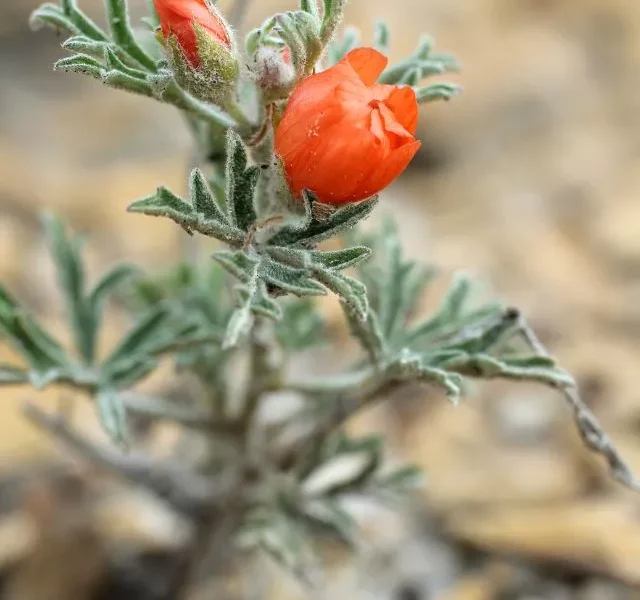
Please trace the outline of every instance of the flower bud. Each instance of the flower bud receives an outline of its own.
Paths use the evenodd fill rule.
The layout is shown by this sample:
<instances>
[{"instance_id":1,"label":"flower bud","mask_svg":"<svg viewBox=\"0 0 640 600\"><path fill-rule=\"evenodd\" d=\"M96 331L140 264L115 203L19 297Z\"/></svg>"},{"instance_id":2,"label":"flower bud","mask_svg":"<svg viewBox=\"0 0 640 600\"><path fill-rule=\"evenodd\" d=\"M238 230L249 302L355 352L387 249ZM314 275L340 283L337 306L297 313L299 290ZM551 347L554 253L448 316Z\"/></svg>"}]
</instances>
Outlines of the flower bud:
<instances>
[{"instance_id":1,"label":"flower bud","mask_svg":"<svg viewBox=\"0 0 640 600\"><path fill-rule=\"evenodd\" d=\"M235 85L239 75L239 64L236 54L231 30L219 12L209 0L154 0L161 26L161 35L165 42L178 83L193 95L202 100L217 103L221 103Z\"/></svg>"},{"instance_id":2,"label":"flower bud","mask_svg":"<svg viewBox=\"0 0 640 600\"><path fill-rule=\"evenodd\" d=\"M295 81L296 77L295 71L291 59L290 50L286 47L282 48L263 45L258 48L253 59L253 70L258 84L263 91L266 99L271 100L287 97Z\"/></svg>"}]
</instances>

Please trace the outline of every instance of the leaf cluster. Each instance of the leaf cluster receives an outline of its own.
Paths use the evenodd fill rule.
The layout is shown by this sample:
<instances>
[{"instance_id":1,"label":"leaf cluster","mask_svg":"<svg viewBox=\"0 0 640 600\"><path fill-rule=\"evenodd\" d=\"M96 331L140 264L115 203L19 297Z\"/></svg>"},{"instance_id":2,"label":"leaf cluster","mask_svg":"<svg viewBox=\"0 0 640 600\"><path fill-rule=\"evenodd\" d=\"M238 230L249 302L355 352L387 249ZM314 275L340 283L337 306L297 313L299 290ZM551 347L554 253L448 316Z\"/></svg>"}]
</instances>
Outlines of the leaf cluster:
<instances>
[{"instance_id":1,"label":"leaf cluster","mask_svg":"<svg viewBox=\"0 0 640 600\"><path fill-rule=\"evenodd\" d=\"M341 297L353 310L358 319L366 319L367 301L364 285L342 272L369 258L370 250L362 245L335 251L323 251L316 248L317 244L351 227L370 214L377 201L375 198L340 209L327 216L318 217L314 197L305 193L303 216L291 219L279 218L260 223L255 206L256 187L262 172L258 166L250 166L244 144L232 129L227 136L227 159L226 188L223 196L216 197L201 170L195 169L191 175L188 201L183 200L164 187L159 188L155 194L133 203L129 208L130 212L170 218L191 235L195 232L225 242L231 248L215 252L213 258L240 283L236 288L237 308L231 317L224 337L223 348L233 347L248 333L256 317L264 317L276 321L281 321L282 311L275 298L288 294L300 297L326 295L328 289Z\"/></svg>"},{"instance_id":2,"label":"leaf cluster","mask_svg":"<svg viewBox=\"0 0 640 600\"><path fill-rule=\"evenodd\" d=\"M162 48L151 31L158 25L154 19L147 19L145 23L149 29L144 34L134 29L129 18L126 0L106 0L105 7L109 28L108 32L102 29L81 10L75 0L60 0L59 4L45 3L32 13L30 22L33 29L48 26L71 35L62 45L71 55L56 62L54 68L61 71L79 73L95 78L110 87L149 97L174 105L189 114L195 116L212 125L225 128L238 125L236 120L218 107L198 100L178 86L166 60L162 56Z\"/></svg>"}]
</instances>

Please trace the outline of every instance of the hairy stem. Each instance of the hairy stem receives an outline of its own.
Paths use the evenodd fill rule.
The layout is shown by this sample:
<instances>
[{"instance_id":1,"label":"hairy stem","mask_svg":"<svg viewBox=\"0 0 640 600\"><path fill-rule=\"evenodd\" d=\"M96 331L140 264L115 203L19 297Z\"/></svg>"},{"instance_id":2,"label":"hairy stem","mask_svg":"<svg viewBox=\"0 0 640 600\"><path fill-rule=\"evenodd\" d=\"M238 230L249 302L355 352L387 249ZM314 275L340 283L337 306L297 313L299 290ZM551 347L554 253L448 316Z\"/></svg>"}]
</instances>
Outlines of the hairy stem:
<instances>
[{"instance_id":1,"label":"hairy stem","mask_svg":"<svg viewBox=\"0 0 640 600\"><path fill-rule=\"evenodd\" d=\"M630 488L640 492L640 482L633 473L629 466L606 434L595 416L583 401L576 386L572 385L558 388L567 403L572 410L575 424L583 441L588 448L604 457L609 467L610 472L615 479ZM524 339L535 352L544 356L549 356L548 352L529 325L523 319L520 324L521 333Z\"/></svg>"},{"instance_id":2,"label":"hairy stem","mask_svg":"<svg viewBox=\"0 0 640 600\"><path fill-rule=\"evenodd\" d=\"M49 414L30 402L23 405L23 413L29 421L58 440L75 453L94 464L120 476L136 485L142 485L186 515L197 517L209 513L229 494L230 482L221 479L204 476L194 473L183 464L164 465L156 465L150 459L141 456L125 455L112 449L99 446L75 430L61 416Z\"/></svg>"}]
</instances>

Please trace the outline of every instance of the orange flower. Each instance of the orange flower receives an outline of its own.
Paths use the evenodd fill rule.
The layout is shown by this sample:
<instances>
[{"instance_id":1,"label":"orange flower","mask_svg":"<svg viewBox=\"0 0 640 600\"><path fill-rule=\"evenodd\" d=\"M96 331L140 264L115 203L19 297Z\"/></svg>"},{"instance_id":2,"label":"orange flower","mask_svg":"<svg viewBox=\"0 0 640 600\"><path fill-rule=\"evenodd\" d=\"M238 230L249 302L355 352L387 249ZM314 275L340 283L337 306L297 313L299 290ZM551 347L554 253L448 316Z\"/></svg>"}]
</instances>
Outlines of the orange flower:
<instances>
[{"instance_id":1,"label":"orange flower","mask_svg":"<svg viewBox=\"0 0 640 600\"><path fill-rule=\"evenodd\" d=\"M372 48L360 48L350 52L341 62L325 71L308 77L294 91L275 133L275 148L282 161L289 184L295 196L299 197L303 189L308 189L315 193L321 202L336 205L363 200L377 193L386 187L404 171L420 147L420 142L415 139L418 115L418 105L413 88L379 84L375 83L387 64L387 58Z\"/></svg>"},{"instance_id":2,"label":"orange flower","mask_svg":"<svg viewBox=\"0 0 640 600\"><path fill-rule=\"evenodd\" d=\"M212 4L206 0L153 0L160 20L163 37L167 39L173 35L193 68L198 69L201 61L196 26L200 27L206 34L211 35L228 50L232 49L232 44L229 32L225 23Z\"/></svg>"}]
</instances>

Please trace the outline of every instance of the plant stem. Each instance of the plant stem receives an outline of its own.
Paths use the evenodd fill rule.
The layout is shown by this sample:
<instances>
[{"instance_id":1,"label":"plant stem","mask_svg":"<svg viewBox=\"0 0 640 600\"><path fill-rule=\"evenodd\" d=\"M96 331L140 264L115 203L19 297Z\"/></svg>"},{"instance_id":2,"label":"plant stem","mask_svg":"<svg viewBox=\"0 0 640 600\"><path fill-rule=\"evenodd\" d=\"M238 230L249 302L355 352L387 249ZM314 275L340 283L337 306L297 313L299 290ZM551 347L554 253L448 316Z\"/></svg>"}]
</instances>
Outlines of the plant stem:
<instances>
[{"instance_id":1,"label":"plant stem","mask_svg":"<svg viewBox=\"0 0 640 600\"><path fill-rule=\"evenodd\" d=\"M128 455L98 446L68 425L63 418L47 413L34 404L26 402L23 406L23 412L28 420L51 435L86 460L121 476L136 485L142 485L186 515L197 518L210 513L229 494L230 484L219 477L210 477L196 474L183 464L173 464L157 465L147 457Z\"/></svg>"},{"instance_id":2,"label":"plant stem","mask_svg":"<svg viewBox=\"0 0 640 600\"><path fill-rule=\"evenodd\" d=\"M250 356L247 390L242 414L240 418L241 427L245 434L245 438L248 443L253 423L255 414L259 406L260 400L264 393L274 388L274 379L278 378L282 365L282 353L276 339L273 324L265 318L258 318L253 326L250 337L250 346L249 350Z\"/></svg>"},{"instance_id":3,"label":"plant stem","mask_svg":"<svg viewBox=\"0 0 640 600\"><path fill-rule=\"evenodd\" d=\"M164 91L163 100L203 119L213 125L224 128L235 127L241 124L232 116L226 113L221 109L209 104L203 102L197 99L184 90L173 80ZM249 122L243 115L245 122L245 126Z\"/></svg>"}]
</instances>

